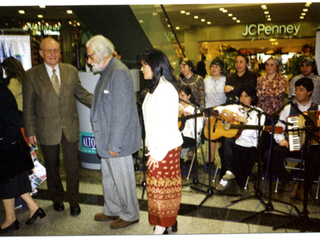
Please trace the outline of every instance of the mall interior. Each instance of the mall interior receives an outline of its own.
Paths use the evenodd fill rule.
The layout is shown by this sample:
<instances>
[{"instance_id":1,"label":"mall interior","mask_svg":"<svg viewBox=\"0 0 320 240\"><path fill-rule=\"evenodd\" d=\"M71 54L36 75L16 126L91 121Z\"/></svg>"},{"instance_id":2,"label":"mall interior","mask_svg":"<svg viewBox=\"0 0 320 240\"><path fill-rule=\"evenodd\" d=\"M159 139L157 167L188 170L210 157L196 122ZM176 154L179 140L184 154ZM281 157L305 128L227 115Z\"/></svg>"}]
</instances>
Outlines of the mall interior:
<instances>
[{"instance_id":1,"label":"mall interior","mask_svg":"<svg viewBox=\"0 0 320 240\"><path fill-rule=\"evenodd\" d=\"M94 35L101 34L109 39L121 53L121 60L135 74L137 103L141 100L140 94L146 84L139 70L137 55L147 49L159 48L167 55L177 76L180 74L179 59L186 57L197 63L204 54L207 67L215 57L220 57L231 66L234 62L235 52L240 49L246 50L250 57L250 69L257 69L257 75L265 75L264 62L271 56L282 57L282 74L286 76L289 84L292 77L300 73L297 60L301 56L320 57L320 2L284 2L277 3L181 4L86 5L12 6L0 4L0 36L29 36L32 67L42 63L39 52L41 40L49 36L55 38L61 45L61 61L77 67L83 85L90 91L99 76L83 72L85 47L86 42ZM319 180L312 185L312 195L307 199L290 199L290 189L278 187L276 178L262 175L257 162L244 190L235 184L222 193L215 190L220 178L220 158L217 150L214 165L208 164L208 142L204 141L197 149L193 168L188 165L182 167L183 192L178 218L178 231L173 233L170 229L168 237L198 236L205 238L213 238L238 237L275 237L302 238L300 232L305 232L310 237L319 237L320 220ZM96 154L83 151L79 144L80 184L80 198L81 214L75 217L70 215L66 198L65 202L66 210L58 213L53 209L45 181L37 188L33 196L38 205L44 209L47 216L30 226L23 224L28 218L28 212L23 205L16 208L16 215L20 222L20 229L2 235L8 237L30 237L35 236L58 237L102 237L106 236L115 238L148 237L153 234L153 226L149 226L147 199L145 188L146 169L143 148L134 155L136 189L140 207L140 218L138 223L118 230L111 229L108 222L98 222L93 219L94 215L102 211L103 197L99 159ZM4 222L5 216L3 205L0 203L0 222ZM40 148L36 149L37 159L44 165ZM61 177L65 188L65 174L63 164L61 163ZM88 117L80 118L80 123L89 124ZM293 169L291 174L298 174ZM229 71L235 71L230 66Z\"/></svg>"}]
</instances>

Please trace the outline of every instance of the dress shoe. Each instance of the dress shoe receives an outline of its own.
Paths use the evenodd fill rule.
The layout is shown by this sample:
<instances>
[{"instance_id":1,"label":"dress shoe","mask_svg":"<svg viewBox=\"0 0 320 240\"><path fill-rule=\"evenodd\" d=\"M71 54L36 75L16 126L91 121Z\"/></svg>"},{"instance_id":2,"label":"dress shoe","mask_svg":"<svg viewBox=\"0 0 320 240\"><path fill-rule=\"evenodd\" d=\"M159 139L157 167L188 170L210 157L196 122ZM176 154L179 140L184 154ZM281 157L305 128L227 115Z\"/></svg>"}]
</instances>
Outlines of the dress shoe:
<instances>
[{"instance_id":1,"label":"dress shoe","mask_svg":"<svg viewBox=\"0 0 320 240\"><path fill-rule=\"evenodd\" d=\"M74 207L71 207L70 205L70 214L73 216L79 215L81 212L80 206L78 205Z\"/></svg>"},{"instance_id":2,"label":"dress shoe","mask_svg":"<svg viewBox=\"0 0 320 240\"><path fill-rule=\"evenodd\" d=\"M0 228L0 234L6 233L10 230L12 229L15 230L19 229L19 222L17 219L16 221L12 223L12 224L5 228L4 229Z\"/></svg>"},{"instance_id":3,"label":"dress shoe","mask_svg":"<svg viewBox=\"0 0 320 240\"><path fill-rule=\"evenodd\" d=\"M118 216L109 216L103 214L103 213L99 213L94 216L94 220L98 221L102 221L115 220L119 218Z\"/></svg>"},{"instance_id":4,"label":"dress shoe","mask_svg":"<svg viewBox=\"0 0 320 240\"><path fill-rule=\"evenodd\" d=\"M63 202L54 202L54 203L53 207L55 211L63 211L64 210L64 206Z\"/></svg>"},{"instance_id":5,"label":"dress shoe","mask_svg":"<svg viewBox=\"0 0 320 240\"><path fill-rule=\"evenodd\" d=\"M115 229L117 229L129 226L129 225L139 222L139 219L134 221L126 221L120 218L118 218L118 219L110 223L110 228Z\"/></svg>"},{"instance_id":6,"label":"dress shoe","mask_svg":"<svg viewBox=\"0 0 320 240\"><path fill-rule=\"evenodd\" d=\"M27 220L26 224L29 225L33 224L39 216L41 219L45 217L46 215L43 209L39 207L33 215L32 217Z\"/></svg>"},{"instance_id":7,"label":"dress shoe","mask_svg":"<svg viewBox=\"0 0 320 240\"><path fill-rule=\"evenodd\" d=\"M227 181L235 179L235 176L232 172L228 171L226 173L222 178L223 180Z\"/></svg>"}]
</instances>

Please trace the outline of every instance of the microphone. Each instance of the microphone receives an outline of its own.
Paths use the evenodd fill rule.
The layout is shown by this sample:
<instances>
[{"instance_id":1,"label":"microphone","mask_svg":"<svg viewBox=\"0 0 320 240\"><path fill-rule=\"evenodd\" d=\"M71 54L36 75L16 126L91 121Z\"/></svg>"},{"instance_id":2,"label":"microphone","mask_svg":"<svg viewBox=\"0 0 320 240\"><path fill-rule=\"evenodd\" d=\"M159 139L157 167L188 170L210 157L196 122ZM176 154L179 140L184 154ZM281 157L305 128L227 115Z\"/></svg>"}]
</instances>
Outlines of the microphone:
<instances>
[{"instance_id":1,"label":"microphone","mask_svg":"<svg viewBox=\"0 0 320 240\"><path fill-rule=\"evenodd\" d=\"M229 97L228 102L231 103L238 103L239 99L236 95L233 99L233 97Z\"/></svg>"},{"instance_id":2,"label":"microphone","mask_svg":"<svg viewBox=\"0 0 320 240\"><path fill-rule=\"evenodd\" d=\"M288 96L288 101L293 101L296 97L296 95L294 94L290 95L292 96Z\"/></svg>"}]
</instances>

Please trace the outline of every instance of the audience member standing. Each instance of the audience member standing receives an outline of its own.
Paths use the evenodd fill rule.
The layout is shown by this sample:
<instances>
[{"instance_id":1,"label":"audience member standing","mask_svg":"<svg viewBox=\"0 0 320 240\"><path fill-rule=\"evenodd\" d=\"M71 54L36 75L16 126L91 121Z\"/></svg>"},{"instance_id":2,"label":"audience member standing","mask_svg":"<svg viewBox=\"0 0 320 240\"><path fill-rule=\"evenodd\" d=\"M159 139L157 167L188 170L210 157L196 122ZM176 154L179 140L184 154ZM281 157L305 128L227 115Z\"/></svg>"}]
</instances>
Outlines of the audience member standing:
<instances>
[{"instance_id":1,"label":"audience member standing","mask_svg":"<svg viewBox=\"0 0 320 240\"><path fill-rule=\"evenodd\" d=\"M229 103L233 103L238 101L238 96L240 96L241 92L240 92L243 85L247 85L254 89L256 88L257 81L257 77L256 74L248 69L249 61L247 54L240 51L239 51L235 59L236 72L228 75L226 81L226 85L224 91L227 97L227 102Z\"/></svg>"},{"instance_id":2,"label":"audience member standing","mask_svg":"<svg viewBox=\"0 0 320 240\"><path fill-rule=\"evenodd\" d=\"M156 49L152 49L142 53L141 56L142 71L145 79L149 81L148 86L149 90L144 100L142 107L146 133L146 145L148 149L147 174L147 185L148 205L149 221L151 225L155 225L154 234L161 234L168 233L166 228L173 226L172 231L177 231L177 223L176 221L180 205L182 193L180 162L180 153L183 140L180 132L178 128L178 117L179 107L178 84L174 75L169 61L165 54L161 51Z\"/></svg>"},{"instance_id":3,"label":"audience member standing","mask_svg":"<svg viewBox=\"0 0 320 240\"><path fill-rule=\"evenodd\" d=\"M31 188L31 184L29 178L29 172L34 166L30 155L29 148L24 139L20 130L20 123L19 114L16 101L13 95L6 85L7 85L3 78L2 66L0 69L0 123L0 197L2 200L5 211L5 219L0 228L0 234L6 233L12 229L15 230L19 229L19 222L16 218L15 211L15 198L20 196L26 203L29 209L30 216L26 223L28 225L32 224L38 217L43 218L46 214L35 202L30 196Z\"/></svg>"},{"instance_id":4,"label":"audience member standing","mask_svg":"<svg viewBox=\"0 0 320 240\"><path fill-rule=\"evenodd\" d=\"M79 122L76 107L76 99L90 108L92 100L92 95L85 89L81 85L77 69L69 64L59 63L60 51L59 43L52 38L48 37L41 42L39 52L44 61L44 63L27 70L23 86L23 111L25 134L29 142L34 145L39 141L41 150L44 158L47 175L47 184L50 197L54 204L54 210L63 212L64 208L63 200L65 195L59 172L60 158L60 145L61 143L66 174L67 192L67 197L70 207L70 215L78 215L81 211L79 204L79 165L78 158Z\"/></svg>"},{"instance_id":5,"label":"audience member standing","mask_svg":"<svg viewBox=\"0 0 320 240\"><path fill-rule=\"evenodd\" d=\"M92 66L93 73L100 73L100 77L95 87L90 116L96 143L97 152L101 159L101 166L104 201L103 212L95 215L94 219L100 221L115 220L110 223L110 228L115 229L121 228L139 222L139 205L136 193L136 189L133 159L131 155L141 148L141 133L136 105L133 80L132 76L128 68L120 61L112 55L114 48L113 44L106 38L101 35L96 35L87 42L87 53L89 58L89 62Z\"/></svg>"},{"instance_id":6,"label":"audience member standing","mask_svg":"<svg viewBox=\"0 0 320 240\"><path fill-rule=\"evenodd\" d=\"M190 87L194 96L196 101L200 104L200 107L204 108L205 106L205 99L204 82L203 78L199 75L195 73L195 68L194 63L190 60L186 58L180 61L180 68L181 74L179 79L180 85L186 85Z\"/></svg>"},{"instance_id":7,"label":"audience member standing","mask_svg":"<svg viewBox=\"0 0 320 240\"><path fill-rule=\"evenodd\" d=\"M316 61L312 58L308 57L306 57L301 60L300 65L301 70L302 74L299 75L294 77L293 78L290 83L289 91L288 95L291 96L295 93L295 82L300 79L304 77L306 77L312 79L314 85L314 89L312 94L311 97L311 101L316 104L320 104L320 77L318 74ZM293 101L296 102L296 100Z\"/></svg>"},{"instance_id":8,"label":"audience member standing","mask_svg":"<svg viewBox=\"0 0 320 240\"><path fill-rule=\"evenodd\" d=\"M201 56L201 61L198 62L196 66L196 70L199 75L204 79L205 78L207 74L206 63L206 57L203 53Z\"/></svg>"},{"instance_id":9,"label":"audience member standing","mask_svg":"<svg viewBox=\"0 0 320 240\"><path fill-rule=\"evenodd\" d=\"M257 88L256 86L258 101L258 106L266 113L270 115L277 111L283 106L285 98L285 94L287 86L287 79L279 73L279 69L281 65L281 59L271 57L265 62L265 66L267 74L258 78L257 81ZM259 147L259 151L262 157L266 151L270 148L270 144L271 134L265 131L263 131L261 135ZM271 119L268 115L266 119L265 125L271 125ZM272 144L275 144L274 140Z\"/></svg>"},{"instance_id":10,"label":"audience member standing","mask_svg":"<svg viewBox=\"0 0 320 240\"><path fill-rule=\"evenodd\" d=\"M210 108L218 106L226 103L227 98L224 92L224 88L226 83L225 68L224 63L220 58L216 58L211 62L210 66L210 70L211 76L207 77L204 81L205 92L205 96L206 108ZM217 141L211 141L210 144L211 151L210 162L214 162Z\"/></svg>"}]
</instances>

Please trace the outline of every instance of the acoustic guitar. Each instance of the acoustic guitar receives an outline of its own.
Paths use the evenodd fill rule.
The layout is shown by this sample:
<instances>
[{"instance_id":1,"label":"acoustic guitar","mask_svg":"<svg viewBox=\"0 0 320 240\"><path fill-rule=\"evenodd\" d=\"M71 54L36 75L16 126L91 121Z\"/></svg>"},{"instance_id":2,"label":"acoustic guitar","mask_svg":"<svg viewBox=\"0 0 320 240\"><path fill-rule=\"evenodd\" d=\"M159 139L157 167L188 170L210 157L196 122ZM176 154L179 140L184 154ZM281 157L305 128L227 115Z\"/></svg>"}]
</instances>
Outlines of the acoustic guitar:
<instances>
[{"instance_id":1,"label":"acoustic guitar","mask_svg":"<svg viewBox=\"0 0 320 240\"><path fill-rule=\"evenodd\" d=\"M222 137L230 138L234 138L236 139L240 136L243 129L253 129L257 130L259 126L253 125L245 125L239 122L235 121L231 122L227 121L227 117L222 114L217 118L211 116L210 119L210 140L214 140L218 139ZM208 126L209 122L207 118L204 129L204 136L208 141L209 137ZM283 132L283 128L278 126L274 126L274 132L280 134ZM271 132L271 126L260 126L260 129L266 131Z\"/></svg>"}]
</instances>

